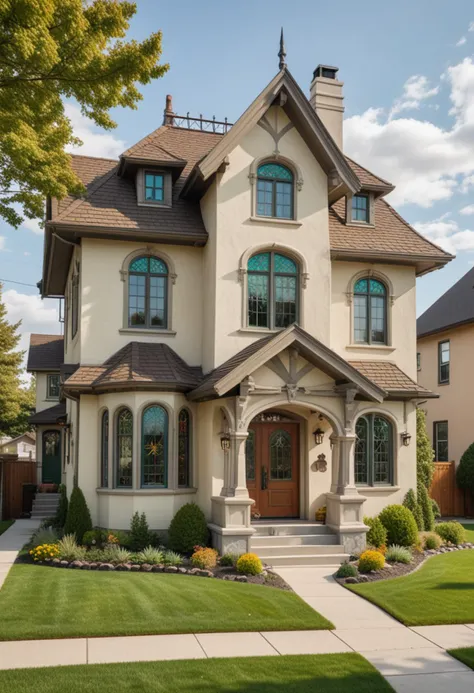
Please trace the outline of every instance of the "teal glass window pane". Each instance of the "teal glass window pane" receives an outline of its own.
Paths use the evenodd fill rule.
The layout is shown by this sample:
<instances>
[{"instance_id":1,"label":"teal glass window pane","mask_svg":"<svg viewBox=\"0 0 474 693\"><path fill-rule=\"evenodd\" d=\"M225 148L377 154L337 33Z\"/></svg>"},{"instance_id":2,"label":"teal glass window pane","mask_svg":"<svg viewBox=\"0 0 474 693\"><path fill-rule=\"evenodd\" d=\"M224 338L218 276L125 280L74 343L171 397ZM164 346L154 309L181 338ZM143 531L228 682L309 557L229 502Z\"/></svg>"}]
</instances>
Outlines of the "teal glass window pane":
<instances>
[{"instance_id":1,"label":"teal glass window pane","mask_svg":"<svg viewBox=\"0 0 474 693\"><path fill-rule=\"evenodd\" d=\"M154 180L155 176L151 174L146 174L145 179L145 185L148 187L154 187Z\"/></svg>"},{"instance_id":2,"label":"teal glass window pane","mask_svg":"<svg viewBox=\"0 0 474 693\"><path fill-rule=\"evenodd\" d=\"M370 282L370 293L372 294L376 294L385 295L386 292L385 287L382 283L376 280L371 279Z\"/></svg>"},{"instance_id":3,"label":"teal glass window pane","mask_svg":"<svg viewBox=\"0 0 474 693\"><path fill-rule=\"evenodd\" d=\"M165 263L159 259L155 258L151 257L153 258L150 258L150 272L156 274L167 274L167 267Z\"/></svg>"},{"instance_id":4,"label":"teal glass window pane","mask_svg":"<svg viewBox=\"0 0 474 693\"><path fill-rule=\"evenodd\" d=\"M137 258L130 263L129 270L135 272L149 272L149 258L145 257L141 257Z\"/></svg>"},{"instance_id":5,"label":"teal glass window pane","mask_svg":"<svg viewBox=\"0 0 474 693\"><path fill-rule=\"evenodd\" d=\"M368 196L364 195L354 195L352 198L352 220L365 222L369 222L369 200Z\"/></svg>"},{"instance_id":6,"label":"teal glass window pane","mask_svg":"<svg viewBox=\"0 0 474 693\"><path fill-rule=\"evenodd\" d=\"M166 410L162 407L158 405L153 405L144 411L142 419L142 486L167 486L167 448L168 426L168 416Z\"/></svg>"},{"instance_id":7,"label":"teal glass window pane","mask_svg":"<svg viewBox=\"0 0 474 693\"><path fill-rule=\"evenodd\" d=\"M264 165L259 166L257 174L259 178L260 177L274 179L293 182L293 175L289 169L281 165L273 163L263 164Z\"/></svg>"},{"instance_id":8,"label":"teal glass window pane","mask_svg":"<svg viewBox=\"0 0 474 693\"><path fill-rule=\"evenodd\" d=\"M266 216L271 217L273 213L273 182L262 180L258 180L257 185L257 216Z\"/></svg>"},{"instance_id":9,"label":"teal glass window pane","mask_svg":"<svg viewBox=\"0 0 474 693\"><path fill-rule=\"evenodd\" d=\"M367 293L368 291L368 280L366 279L361 279L356 282L354 289L354 293Z\"/></svg>"},{"instance_id":10,"label":"teal glass window pane","mask_svg":"<svg viewBox=\"0 0 474 693\"><path fill-rule=\"evenodd\" d=\"M269 317L268 313L269 303L269 277L265 274L248 274L248 316L249 326L256 327L269 327Z\"/></svg>"},{"instance_id":11,"label":"teal glass window pane","mask_svg":"<svg viewBox=\"0 0 474 693\"><path fill-rule=\"evenodd\" d=\"M249 260L248 265L248 270L251 271L268 272L270 269L270 253L262 253L255 255Z\"/></svg>"},{"instance_id":12,"label":"teal glass window pane","mask_svg":"<svg viewBox=\"0 0 474 693\"><path fill-rule=\"evenodd\" d=\"M289 258L283 255L275 254L274 261L275 271L280 273L295 274L297 273L297 267L295 262Z\"/></svg>"}]
</instances>

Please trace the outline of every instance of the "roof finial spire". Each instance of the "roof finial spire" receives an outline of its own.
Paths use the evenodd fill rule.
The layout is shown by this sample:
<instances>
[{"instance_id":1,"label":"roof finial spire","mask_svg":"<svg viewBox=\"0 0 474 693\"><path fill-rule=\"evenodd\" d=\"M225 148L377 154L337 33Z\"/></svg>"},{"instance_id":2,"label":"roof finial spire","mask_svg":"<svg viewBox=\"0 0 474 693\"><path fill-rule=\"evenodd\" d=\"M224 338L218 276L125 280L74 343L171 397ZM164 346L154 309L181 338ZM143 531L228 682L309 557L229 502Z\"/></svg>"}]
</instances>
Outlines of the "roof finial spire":
<instances>
[{"instance_id":1,"label":"roof finial spire","mask_svg":"<svg viewBox=\"0 0 474 693\"><path fill-rule=\"evenodd\" d=\"M286 63L285 59L286 57L286 53L284 41L283 27L281 28L280 43L280 47L278 55L279 59L279 69L282 70L285 66L286 68Z\"/></svg>"}]
</instances>

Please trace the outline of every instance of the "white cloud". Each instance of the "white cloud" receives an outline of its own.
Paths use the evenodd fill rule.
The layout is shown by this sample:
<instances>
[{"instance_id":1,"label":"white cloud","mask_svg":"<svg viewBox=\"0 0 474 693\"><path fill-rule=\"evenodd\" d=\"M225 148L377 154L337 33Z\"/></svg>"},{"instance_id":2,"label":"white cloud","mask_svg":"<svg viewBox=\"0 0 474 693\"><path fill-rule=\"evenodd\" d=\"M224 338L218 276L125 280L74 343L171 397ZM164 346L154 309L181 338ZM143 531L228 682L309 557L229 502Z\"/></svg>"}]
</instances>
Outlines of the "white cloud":
<instances>
[{"instance_id":1,"label":"white cloud","mask_svg":"<svg viewBox=\"0 0 474 693\"><path fill-rule=\"evenodd\" d=\"M31 256L31 253L27 251L24 251L24 256Z\"/></svg>"},{"instance_id":2,"label":"white cloud","mask_svg":"<svg viewBox=\"0 0 474 693\"><path fill-rule=\"evenodd\" d=\"M28 349L30 333L34 332L48 334L53 334L60 333L60 324L58 320L58 299L46 299L42 300L39 295L24 294L19 292L14 289L10 289L3 292L3 298L6 308L7 320L11 323L22 321L19 330L21 337L20 343L18 348L23 351Z\"/></svg>"},{"instance_id":3,"label":"white cloud","mask_svg":"<svg viewBox=\"0 0 474 693\"><path fill-rule=\"evenodd\" d=\"M396 185L396 189L390 196L390 201L396 206L411 203L430 208L435 202L451 198L454 192L466 191L474 182L474 150L472 143L474 136L474 63L471 58L467 58L448 69L442 77L450 88L451 114L455 120L451 128L444 129L425 119L402 117L393 117L394 108L388 116L380 108L370 108L362 114L346 119L344 127L345 149L348 154L367 167ZM414 87L409 90L405 84L405 95L417 97L420 104L423 96L431 92L427 81L422 81L418 78L407 81ZM404 97L397 101L399 112Z\"/></svg>"},{"instance_id":4,"label":"white cloud","mask_svg":"<svg viewBox=\"0 0 474 693\"><path fill-rule=\"evenodd\" d=\"M422 102L438 94L439 86L430 88L428 79L422 75L413 75L405 82L402 96L395 101L390 113L390 118L404 110L408 110L419 109Z\"/></svg>"},{"instance_id":5,"label":"white cloud","mask_svg":"<svg viewBox=\"0 0 474 693\"><path fill-rule=\"evenodd\" d=\"M467 42L467 38L464 36L462 36L455 45L457 46L455 47L459 47L463 45Z\"/></svg>"},{"instance_id":6,"label":"white cloud","mask_svg":"<svg viewBox=\"0 0 474 693\"><path fill-rule=\"evenodd\" d=\"M36 234L41 235L45 232L44 231L39 225L41 220L37 219L31 219L25 218L23 222L22 223L22 227L23 227L31 231Z\"/></svg>"},{"instance_id":7,"label":"white cloud","mask_svg":"<svg viewBox=\"0 0 474 693\"><path fill-rule=\"evenodd\" d=\"M126 142L117 138L112 134L95 126L92 121L82 115L80 110L75 104L67 103L65 106L65 112L67 116L71 121L75 136L79 137L84 144L80 147L68 147L67 150L72 153L108 158L117 158L126 148Z\"/></svg>"},{"instance_id":8,"label":"white cloud","mask_svg":"<svg viewBox=\"0 0 474 693\"><path fill-rule=\"evenodd\" d=\"M460 210L460 214L465 215L474 215L474 204L472 204L464 207Z\"/></svg>"},{"instance_id":9,"label":"white cloud","mask_svg":"<svg viewBox=\"0 0 474 693\"><path fill-rule=\"evenodd\" d=\"M0 236L0 251L3 251L7 249L5 247L6 243L6 237L4 236Z\"/></svg>"},{"instance_id":10,"label":"white cloud","mask_svg":"<svg viewBox=\"0 0 474 693\"><path fill-rule=\"evenodd\" d=\"M474 32L474 22L471 22L468 29L469 32Z\"/></svg>"},{"instance_id":11,"label":"white cloud","mask_svg":"<svg viewBox=\"0 0 474 693\"><path fill-rule=\"evenodd\" d=\"M445 215L430 222L418 222L413 224L414 228L435 243L439 245L448 252L454 254L460 250L474 251L474 231L470 230L460 230L457 222Z\"/></svg>"}]
</instances>

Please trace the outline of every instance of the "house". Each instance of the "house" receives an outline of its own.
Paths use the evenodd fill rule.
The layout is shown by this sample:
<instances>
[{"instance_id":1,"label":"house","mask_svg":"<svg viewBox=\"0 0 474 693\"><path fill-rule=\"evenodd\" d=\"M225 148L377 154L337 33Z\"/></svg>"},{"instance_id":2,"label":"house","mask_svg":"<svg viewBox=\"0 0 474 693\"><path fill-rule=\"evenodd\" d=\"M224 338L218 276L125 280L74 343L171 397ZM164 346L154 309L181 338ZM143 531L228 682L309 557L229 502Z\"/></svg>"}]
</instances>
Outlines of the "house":
<instances>
[{"instance_id":1,"label":"house","mask_svg":"<svg viewBox=\"0 0 474 693\"><path fill-rule=\"evenodd\" d=\"M27 460L35 460L36 443L35 432L27 432L19 436L12 438L0 438L0 454L6 454L17 455L20 461Z\"/></svg>"},{"instance_id":2,"label":"house","mask_svg":"<svg viewBox=\"0 0 474 693\"><path fill-rule=\"evenodd\" d=\"M472 369L472 356L474 348L474 268L469 271L417 319L417 346L418 382L429 389L435 389L440 395L439 399L427 401L423 406L427 413L427 428L432 441L436 460L440 462L454 461L457 466L462 455L474 440L471 394L474 386L474 381L470 384Z\"/></svg>"},{"instance_id":3,"label":"house","mask_svg":"<svg viewBox=\"0 0 474 693\"><path fill-rule=\"evenodd\" d=\"M37 484L52 483L57 484L61 483L62 473L62 461L65 453L63 436L61 432L66 420L66 401L60 401L60 370L64 360L64 338L60 335L31 334L27 365L27 371L35 375L36 381L36 413L30 417L30 422L36 429Z\"/></svg>"},{"instance_id":4,"label":"house","mask_svg":"<svg viewBox=\"0 0 474 693\"><path fill-rule=\"evenodd\" d=\"M314 520L316 509L327 505L327 541L340 556L365 546L364 514L373 515L390 503L399 503L416 481L415 404L434 395L416 383L415 277L443 267L452 257L414 231L384 199L394 186L343 155L343 94L336 67L317 66L307 98L288 70L282 46L278 73L234 123L177 115L168 95L162 125L126 150L117 160L74 155L73 166L88 189L85 197L48 201L41 295L66 298L62 392L66 406L65 449L69 451L62 474L69 493L76 482L84 492L96 525L127 529L134 511L146 512L151 527L164 530L181 505L195 500L207 515L215 546L222 551L243 551L263 543L253 538L257 527L267 535L278 534L273 520Z\"/></svg>"}]
</instances>

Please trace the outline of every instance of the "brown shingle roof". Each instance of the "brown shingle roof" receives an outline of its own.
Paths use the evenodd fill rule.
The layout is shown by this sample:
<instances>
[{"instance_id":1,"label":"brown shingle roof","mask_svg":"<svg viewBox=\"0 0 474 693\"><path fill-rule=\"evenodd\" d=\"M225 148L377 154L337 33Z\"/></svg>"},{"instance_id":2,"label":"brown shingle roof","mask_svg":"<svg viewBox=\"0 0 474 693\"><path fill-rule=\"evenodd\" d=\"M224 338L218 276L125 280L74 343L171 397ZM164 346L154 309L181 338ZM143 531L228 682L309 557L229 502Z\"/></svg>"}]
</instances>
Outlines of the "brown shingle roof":
<instances>
[{"instance_id":1,"label":"brown shingle roof","mask_svg":"<svg viewBox=\"0 0 474 693\"><path fill-rule=\"evenodd\" d=\"M374 202L375 226L355 225L345 225L345 199L340 199L329 209L329 227L331 251L343 250L364 252L365 251L389 254L425 256L442 259L447 259L451 257L442 249L425 238L414 229L383 199L378 199Z\"/></svg>"},{"instance_id":2,"label":"brown shingle roof","mask_svg":"<svg viewBox=\"0 0 474 693\"><path fill-rule=\"evenodd\" d=\"M394 186L384 179L377 176L350 158L346 156L346 159L354 173L356 174L363 186L376 187L387 190L392 190Z\"/></svg>"},{"instance_id":3,"label":"brown shingle roof","mask_svg":"<svg viewBox=\"0 0 474 693\"><path fill-rule=\"evenodd\" d=\"M52 407L48 408L36 413L29 418L29 423L36 425L49 425L58 423L58 421L66 416L66 403L62 402Z\"/></svg>"},{"instance_id":4,"label":"brown shingle roof","mask_svg":"<svg viewBox=\"0 0 474 693\"><path fill-rule=\"evenodd\" d=\"M155 389L162 389L184 391L190 390L197 385L202 376L201 368L189 367L167 344L131 342L110 357L102 366L82 366L71 376L67 379L64 385L65 389L103 391L112 388L151 386Z\"/></svg>"},{"instance_id":5,"label":"brown shingle roof","mask_svg":"<svg viewBox=\"0 0 474 693\"><path fill-rule=\"evenodd\" d=\"M27 365L27 371L54 370L59 371L60 367L64 360L64 339L62 335L31 334Z\"/></svg>"},{"instance_id":6,"label":"brown shingle roof","mask_svg":"<svg viewBox=\"0 0 474 693\"><path fill-rule=\"evenodd\" d=\"M394 363L385 361L350 361L349 363L367 378L390 394L399 393L411 394L416 393L423 397L437 397L432 392L420 386L398 367Z\"/></svg>"}]
</instances>

